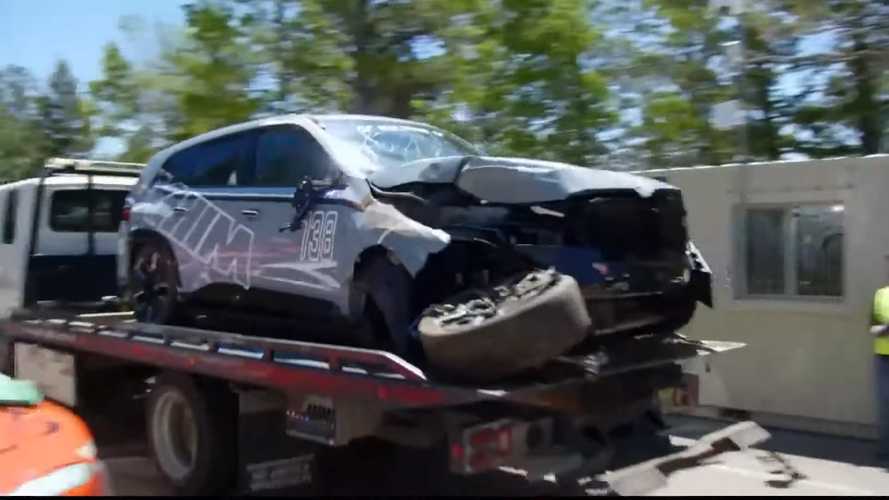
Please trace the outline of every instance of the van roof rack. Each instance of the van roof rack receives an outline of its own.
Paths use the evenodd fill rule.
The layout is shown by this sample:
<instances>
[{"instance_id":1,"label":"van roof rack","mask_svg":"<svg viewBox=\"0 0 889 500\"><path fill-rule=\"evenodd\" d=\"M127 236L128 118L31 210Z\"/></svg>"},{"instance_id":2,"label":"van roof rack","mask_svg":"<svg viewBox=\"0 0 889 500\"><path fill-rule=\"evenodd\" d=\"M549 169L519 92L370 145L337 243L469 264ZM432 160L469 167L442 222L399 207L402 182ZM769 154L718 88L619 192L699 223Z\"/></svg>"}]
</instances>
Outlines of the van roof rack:
<instances>
[{"instance_id":1,"label":"van roof rack","mask_svg":"<svg viewBox=\"0 0 889 500\"><path fill-rule=\"evenodd\" d=\"M117 176L127 176L138 177L142 169L145 165L140 163L119 162L99 160L93 160L62 158L48 158L45 163L45 170L47 175L66 174L87 174Z\"/></svg>"}]
</instances>

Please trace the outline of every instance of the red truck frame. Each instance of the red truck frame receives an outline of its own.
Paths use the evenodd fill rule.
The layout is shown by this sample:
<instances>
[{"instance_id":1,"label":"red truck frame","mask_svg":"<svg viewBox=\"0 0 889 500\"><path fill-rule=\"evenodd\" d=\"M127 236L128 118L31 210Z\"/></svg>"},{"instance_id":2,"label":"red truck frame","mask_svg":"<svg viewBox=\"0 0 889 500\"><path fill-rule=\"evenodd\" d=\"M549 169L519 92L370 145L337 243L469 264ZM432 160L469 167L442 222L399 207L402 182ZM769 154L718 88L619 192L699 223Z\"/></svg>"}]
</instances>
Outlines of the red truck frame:
<instances>
[{"instance_id":1,"label":"red truck frame","mask_svg":"<svg viewBox=\"0 0 889 500\"><path fill-rule=\"evenodd\" d=\"M168 380L190 380L199 389L191 411L216 413L194 416L198 422L219 422L221 413L232 414L225 425L208 425L201 435L226 444L212 450L213 458L197 457L198 464L210 459L209 471L238 470L237 480L226 483L204 477L169 478L182 493L272 490L319 482L319 471L310 458L324 448L346 449L351 442L369 437L409 448L435 450L442 473L468 475L506 466L526 470L530 480L551 472L566 477L604 471L613 451L608 434L643 417L657 420L656 391L681 384L681 361L742 347L739 343L690 340L680 335L642 337L613 343L588 356L560 357L535 372L489 387L468 386L428 377L421 369L388 352L188 328L135 323L128 312L78 312L49 307L22 310L0 324L0 344L7 346L6 370L14 370L12 352L20 342L74 355L78 378L93 365L114 366L115 373L155 382L149 389L155 391ZM151 448L158 460L168 451L156 444ZM89 384L80 384L77 393L90 392ZM268 436L273 429L273 445L257 435ZM149 404L147 420L154 418Z\"/></svg>"}]
</instances>

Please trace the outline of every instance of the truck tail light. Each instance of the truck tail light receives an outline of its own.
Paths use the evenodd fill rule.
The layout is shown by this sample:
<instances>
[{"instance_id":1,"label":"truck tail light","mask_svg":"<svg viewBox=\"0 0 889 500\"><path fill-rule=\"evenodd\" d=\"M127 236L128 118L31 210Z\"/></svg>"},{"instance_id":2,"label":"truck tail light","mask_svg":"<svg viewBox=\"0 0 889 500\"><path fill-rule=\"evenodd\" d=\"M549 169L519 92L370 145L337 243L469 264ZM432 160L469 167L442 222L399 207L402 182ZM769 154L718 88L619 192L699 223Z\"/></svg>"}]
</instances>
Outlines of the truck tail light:
<instances>
[{"instance_id":1,"label":"truck tail light","mask_svg":"<svg viewBox=\"0 0 889 500\"><path fill-rule=\"evenodd\" d=\"M461 442L451 444L451 458L455 469L466 474L482 472L493 469L507 462L513 456L513 436L512 421L501 421L496 423L472 427L463 431Z\"/></svg>"},{"instance_id":2,"label":"truck tail light","mask_svg":"<svg viewBox=\"0 0 889 500\"><path fill-rule=\"evenodd\" d=\"M121 220L124 222L129 222L130 218L131 211L131 207L129 204L125 204L122 209L121 216Z\"/></svg>"}]
</instances>

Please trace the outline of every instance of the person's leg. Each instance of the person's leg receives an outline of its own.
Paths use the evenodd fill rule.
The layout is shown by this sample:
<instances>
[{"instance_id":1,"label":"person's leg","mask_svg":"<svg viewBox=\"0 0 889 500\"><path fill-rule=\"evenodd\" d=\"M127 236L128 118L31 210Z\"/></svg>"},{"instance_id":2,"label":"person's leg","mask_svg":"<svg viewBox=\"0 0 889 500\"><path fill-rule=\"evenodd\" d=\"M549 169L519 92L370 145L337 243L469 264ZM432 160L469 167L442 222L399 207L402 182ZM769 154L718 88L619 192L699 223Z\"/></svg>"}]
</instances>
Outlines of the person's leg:
<instances>
[{"instance_id":1,"label":"person's leg","mask_svg":"<svg viewBox=\"0 0 889 500\"><path fill-rule=\"evenodd\" d=\"M877 411L877 423L879 435L878 440L878 457L889 459L889 356L881 355L875 355L875 379Z\"/></svg>"}]
</instances>

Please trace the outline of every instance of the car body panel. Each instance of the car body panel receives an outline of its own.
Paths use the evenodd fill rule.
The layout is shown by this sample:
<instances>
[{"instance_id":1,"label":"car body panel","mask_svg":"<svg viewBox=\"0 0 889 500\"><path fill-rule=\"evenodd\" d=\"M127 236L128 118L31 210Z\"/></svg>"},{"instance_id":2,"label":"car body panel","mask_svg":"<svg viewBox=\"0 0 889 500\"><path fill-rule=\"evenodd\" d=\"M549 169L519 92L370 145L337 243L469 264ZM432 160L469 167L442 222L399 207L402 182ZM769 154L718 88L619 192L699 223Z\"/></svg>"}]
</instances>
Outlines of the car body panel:
<instances>
[{"instance_id":1,"label":"car body panel","mask_svg":"<svg viewBox=\"0 0 889 500\"><path fill-rule=\"evenodd\" d=\"M465 192L491 203L515 204L524 203L539 203L561 200L584 193L600 190L632 190L644 197L649 197L655 190L677 188L656 180L625 173L581 167L563 163L515 158L475 156L466 158L460 157L433 158L415 161L401 167L381 170L370 176L371 182L383 188L392 188L415 183L454 184Z\"/></svg>"}]
</instances>

